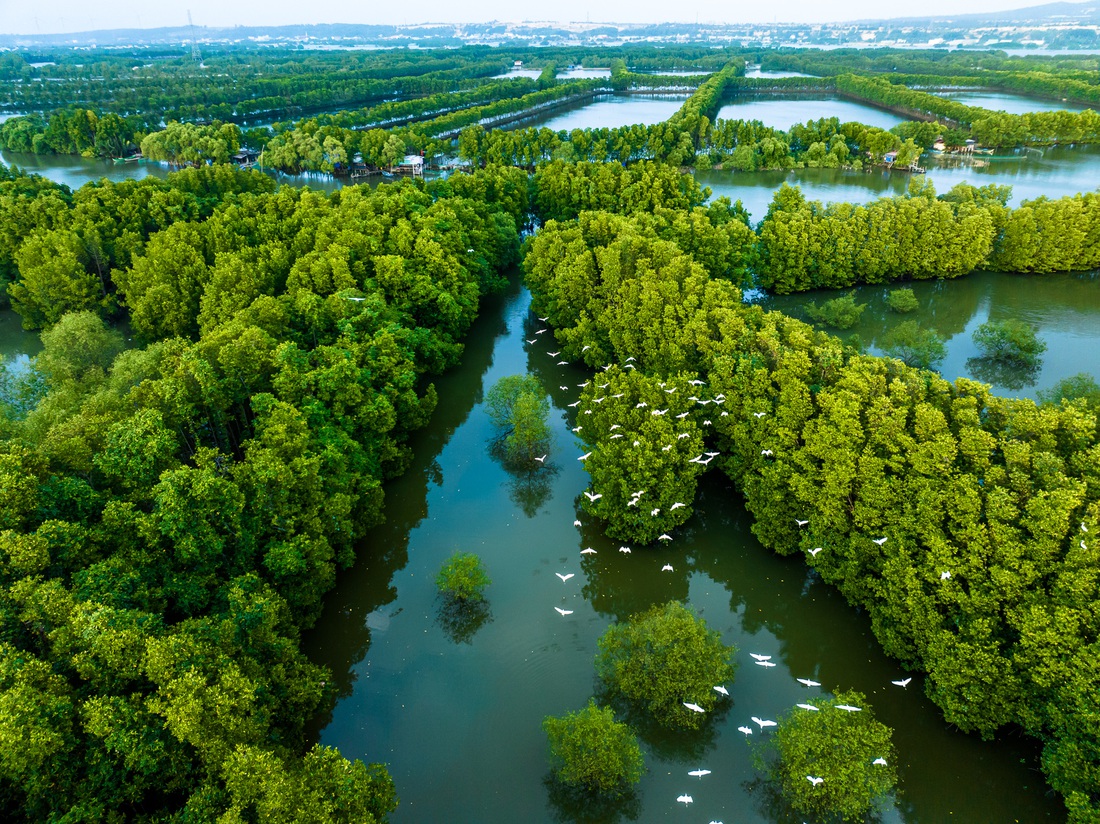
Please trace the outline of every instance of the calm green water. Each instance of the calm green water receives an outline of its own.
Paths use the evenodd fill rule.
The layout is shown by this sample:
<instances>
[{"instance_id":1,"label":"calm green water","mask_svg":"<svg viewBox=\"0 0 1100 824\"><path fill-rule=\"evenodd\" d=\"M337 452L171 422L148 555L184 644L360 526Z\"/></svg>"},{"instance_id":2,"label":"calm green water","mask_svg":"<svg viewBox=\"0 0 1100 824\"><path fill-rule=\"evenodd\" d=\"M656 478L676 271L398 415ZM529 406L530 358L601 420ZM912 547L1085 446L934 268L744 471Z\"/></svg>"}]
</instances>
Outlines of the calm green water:
<instances>
[{"instance_id":1,"label":"calm green water","mask_svg":"<svg viewBox=\"0 0 1100 824\"><path fill-rule=\"evenodd\" d=\"M555 75L559 79L591 79L610 78L611 72L610 68L588 68L578 67L576 68L560 71Z\"/></svg>"},{"instance_id":2,"label":"calm green water","mask_svg":"<svg viewBox=\"0 0 1100 824\"><path fill-rule=\"evenodd\" d=\"M0 360L4 365L17 371L25 369L29 362L29 358L41 351L42 347L39 335L35 332L29 332L22 328L20 315L10 310L0 310Z\"/></svg>"},{"instance_id":3,"label":"calm green water","mask_svg":"<svg viewBox=\"0 0 1100 824\"><path fill-rule=\"evenodd\" d=\"M821 118L838 117L841 122L857 121L863 124L888 129L903 122L904 118L881 109L828 95L814 96L784 97L743 94L732 97L719 109L716 119L758 120L768 127L785 130L796 124Z\"/></svg>"},{"instance_id":4,"label":"calm green water","mask_svg":"<svg viewBox=\"0 0 1100 824\"><path fill-rule=\"evenodd\" d=\"M808 696L795 677L812 677L831 689L854 688L865 692L880 717L895 729L903 794L882 819L890 823L1062 821L1058 803L1046 795L1033 747L1017 739L988 744L950 730L920 689L918 676L906 691L889 684L903 673L880 653L865 619L813 576L799 559L779 559L754 541L741 501L716 471L704 480L694 516L667 548L620 553L577 509L577 499L588 483L567 409L588 373L555 365L549 333L533 348L524 339L536 337L527 292L515 287L486 307L470 337L462 367L437 382L441 401L432 422L413 442L416 458L407 475L387 487L387 523L366 535L357 566L343 575L307 645L313 657L332 668L340 697L320 733L321 742L339 747L346 756L387 762L401 798L394 824L586 821L675 821L798 822L770 804L767 789L755 786L749 748L737 727L754 716L773 717ZM688 601L726 641L738 644L740 669L727 706L704 732L686 737L644 731L647 768L635 804L611 812L575 809L547 795L543 716L581 708L593 693L596 640L612 621L673 598ZM491 429L480 398L499 377L529 370L538 375L552 396L554 438L546 468L520 476L505 471L486 451ZM442 622L432 580L447 556L458 549L480 553L491 575L488 615L460 627ZM771 654L779 665L769 670L751 665L750 652ZM695 799L688 810L674 799L685 791ZM686 774L696 767L713 771L700 781ZM575 572L564 585L555 573ZM586 545L597 549L597 555L579 555ZM574 610L562 618L553 607Z\"/></svg>"},{"instance_id":5,"label":"calm green water","mask_svg":"<svg viewBox=\"0 0 1100 824\"><path fill-rule=\"evenodd\" d=\"M953 92L940 95L967 105L1002 111L1011 114L1023 114L1033 112L1046 112L1063 110L1073 112L1083 111L1086 107L1072 102L1052 100L1008 93L994 92Z\"/></svg>"},{"instance_id":6,"label":"calm green water","mask_svg":"<svg viewBox=\"0 0 1100 824\"><path fill-rule=\"evenodd\" d=\"M634 124L653 125L667 120L683 105L688 95L609 95L598 95L591 101L558 108L520 121L508 128L544 127L555 131L594 128L615 128Z\"/></svg>"},{"instance_id":7,"label":"calm green water","mask_svg":"<svg viewBox=\"0 0 1100 824\"><path fill-rule=\"evenodd\" d=\"M947 378L967 377L992 384L999 395L1034 398L1037 392L1079 372L1087 372L1100 381L1100 362L1095 355L1100 349L1100 273L1042 275L978 273L957 279L900 284L912 288L920 304L918 310L902 316L886 308L885 295L899 284L859 287L855 290L857 301L868 304L858 325L837 335L858 334L872 353L881 354L884 336L899 323L910 319L935 329L947 339L947 356L938 369ZM1047 346L1039 369L1006 369L982 360L971 336L983 322L1020 319L1034 327ZM765 298L762 304L808 321L803 308L809 301L823 302L837 296L838 292L826 291Z\"/></svg>"},{"instance_id":8,"label":"calm green water","mask_svg":"<svg viewBox=\"0 0 1100 824\"><path fill-rule=\"evenodd\" d=\"M1057 198L1095 189L1100 183L1100 146L1057 146L1044 149L1022 149L1013 154L980 159L970 162L946 158L938 161L933 155L921 159L938 193L944 193L961 181L977 186L992 184L1013 186L1010 206L1042 196ZM824 202L864 203L879 197L904 195L912 177L909 173L875 169L859 172L835 169L800 169L789 171L738 172L718 170L698 171L695 176L699 183L712 189L714 196L726 196L733 200L740 199L756 222L764 217L775 192L784 182L801 187L807 198Z\"/></svg>"},{"instance_id":9,"label":"calm green water","mask_svg":"<svg viewBox=\"0 0 1100 824\"><path fill-rule=\"evenodd\" d=\"M808 74L794 71L772 70L762 70L759 65L746 67L745 77L750 78L774 78L797 77L810 77L815 76Z\"/></svg>"}]
</instances>

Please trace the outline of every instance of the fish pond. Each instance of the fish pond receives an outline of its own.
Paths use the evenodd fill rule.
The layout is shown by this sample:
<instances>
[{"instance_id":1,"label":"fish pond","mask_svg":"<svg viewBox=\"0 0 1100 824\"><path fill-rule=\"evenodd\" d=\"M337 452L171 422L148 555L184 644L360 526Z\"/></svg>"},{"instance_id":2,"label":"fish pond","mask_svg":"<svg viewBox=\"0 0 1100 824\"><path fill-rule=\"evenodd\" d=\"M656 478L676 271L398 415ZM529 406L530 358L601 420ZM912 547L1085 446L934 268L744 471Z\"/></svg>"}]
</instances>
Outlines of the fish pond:
<instances>
[{"instance_id":1,"label":"fish pond","mask_svg":"<svg viewBox=\"0 0 1100 824\"><path fill-rule=\"evenodd\" d=\"M841 122L856 121L866 125L889 129L903 122L904 118L882 109L829 95L793 96L738 94L727 99L718 111L716 120L757 120L769 127L787 131L792 125L822 118L838 117Z\"/></svg>"},{"instance_id":2,"label":"fish pond","mask_svg":"<svg viewBox=\"0 0 1100 824\"><path fill-rule=\"evenodd\" d=\"M511 128L548 128L555 131L596 128L613 128L638 124L652 125L666 121L681 108L688 97L687 93L679 95L670 94L640 95L598 95L591 100L556 108L519 121Z\"/></svg>"},{"instance_id":3,"label":"fish pond","mask_svg":"<svg viewBox=\"0 0 1100 824\"><path fill-rule=\"evenodd\" d=\"M978 187L991 184L1012 186L1010 206L1042 196L1054 198L1095 190L1100 183L1100 146L1056 146L1043 149L1021 149L1011 154L965 160L948 157L927 156L921 160L937 192L943 194L962 181ZM764 171L742 172L716 169L696 172L695 176L700 184L710 187L714 195L740 199L755 221L764 218L775 191L784 183L800 186L808 199L832 202L864 203L879 197L904 195L914 175L878 168L865 171L834 169L805 168L788 171Z\"/></svg>"}]
</instances>

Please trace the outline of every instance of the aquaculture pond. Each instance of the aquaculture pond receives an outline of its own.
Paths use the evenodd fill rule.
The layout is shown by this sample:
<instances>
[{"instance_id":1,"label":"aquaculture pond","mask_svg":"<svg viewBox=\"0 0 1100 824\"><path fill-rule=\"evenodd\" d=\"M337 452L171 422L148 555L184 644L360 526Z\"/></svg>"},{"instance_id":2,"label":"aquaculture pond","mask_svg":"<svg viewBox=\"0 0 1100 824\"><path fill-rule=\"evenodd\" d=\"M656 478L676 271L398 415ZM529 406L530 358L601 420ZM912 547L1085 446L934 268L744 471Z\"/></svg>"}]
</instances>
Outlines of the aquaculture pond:
<instances>
[{"instance_id":1,"label":"aquaculture pond","mask_svg":"<svg viewBox=\"0 0 1100 824\"><path fill-rule=\"evenodd\" d=\"M669 119L684 103L688 94L676 94L645 95L599 95L590 101L556 108L519 121L510 128L524 127L547 128L555 131L592 128L614 128L638 124L653 125Z\"/></svg>"},{"instance_id":2,"label":"aquaculture pond","mask_svg":"<svg viewBox=\"0 0 1100 824\"><path fill-rule=\"evenodd\" d=\"M838 117L841 122L857 121L866 125L889 129L903 122L904 118L882 109L828 95L800 96L789 96L738 94L727 99L719 110L716 119L739 120L760 120L764 125L787 131L792 125L821 118Z\"/></svg>"},{"instance_id":3,"label":"aquaculture pond","mask_svg":"<svg viewBox=\"0 0 1100 824\"><path fill-rule=\"evenodd\" d=\"M339 697L330 715L320 721L320 740L349 756L387 763L401 800L393 824L440 821L480 824L570 821L709 822L796 822L753 769L751 744L767 736L737 731L754 716L772 720L798 702L841 688L863 690L878 716L895 730L901 793L882 814L884 822L1062 821L1061 802L1047 794L1033 745L1014 736L990 743L951 730L925 695L919 674L905 690L889 683L906 675L879 651L866 616L850 608L797 558L782 559L757 544L739 496L715 470L704 478L694 515L667 546L622 552L577 505L589 482L572 433L579 385L593 376L583 369L558 365L557 347L529 310L529 294L515 283L506 295L488 301L469 339L461 367L436 381L440 402L430 425L412 441L415 457L407 474L387 487L386 522L364 538L356 567L342 574L318 625L306 640L312 656L332 668ZM606 809L577 804L549 790L543 717L582 708L597 689L593 668L597 639L611 623L671 598L685 601L738 650L739 671L726 699L699 734L674 735L647 728L640 731L648 769L634 798ZM545 465L531 473L510 473L489 454L492 430L481 400L487 388L504 375L534 372L552 397L553 440ZM460 621L442 610L433 581L439 568L456 549L480 554L491 578L487 609ZM775 668L754 667L750 652L772 656ZM805 688L795 678L819 680L823 688ZM690 808L675 800L683 793L694 798ZM698 768L712 771L700 779L687 775ZM576 574L564 583L555 573Z\"/></svg>"},{"instance_id":4,"label":"aquaculture pond","mask_svg":"<svg viewBox=\"0 0 1100 824\"><path fill-rule=\"evenodd\" d=\"M1043 149L1025 148L1010 154L965 160L951 157L929 156L921 160L937 191L942 194L961 181L980 186L990 184L1012 186L1011 206L1042 196L1057 198L1095 189L1100 183L1100 146L1056 146ZM741 172L724 170L698 171L695 175L700 184L710 187L714 195L740 199L756 221L764 218L775 191L784 183L800 186L809 199L831 202L841 201L862 203L879 197L904 194L913 178L910 173L877 168L867 171L807 168L788 171Z\"/></svg>"},{"instance_id":5,"label":"aquaculture pond","mask_svg":"<svg viewBox=\"0 0 1100 824\"><path fill-rule=\"evenodd\" d=\"M758 65L746 66L745 77L752 78L774 78L797 77L812 77L812 75L795 71L775 70L764 70Z\"/></svg>"},{"instance_id":6,"label":"aquaculture pond","mask_svg":"<svg viewBox=\"0 0 1100 824\"><path fill-rule=\"evenodd\" d=\"M856 327L835 333L844 336L856 334L872 353L881 354L887 334L902 321L915 320L923 327L935 328L946 340L947 356L937 369L947 378L966 377L992 384L999 395L1035 398L1037 393L1074 374L1085 372L1100 380L1100 362L1095 355L1100 349L1100 273L1036 275L983 272L955 279L860 287L853 291L858 302L867 304ZM1035 368L1003 365L983 359L973 340L973 334L984 322L1018 319L1031 325L1048 347ZM824 291L760 298L763 305L809 321L804 310L808 302L822 303L844 292ZM891 311L886 304L886 293L901 286L913 289L919 308L904 315Z\"/></svg>"},{"instance_id":7,"label":"aquaculture pond","mask_svg":"<svg viewBox=\"0 0 1100 824\"><path fill-rule=\"evenodd\" d=\"M949 92L941 95L950 99L967 105L1005 112L1011 114L1023 114L1033 112L1046 112L1063 110L1073 112L1081 112L1087 107L1070 101L1063 101L999 92Z\"/></svg>"}]
</instances>

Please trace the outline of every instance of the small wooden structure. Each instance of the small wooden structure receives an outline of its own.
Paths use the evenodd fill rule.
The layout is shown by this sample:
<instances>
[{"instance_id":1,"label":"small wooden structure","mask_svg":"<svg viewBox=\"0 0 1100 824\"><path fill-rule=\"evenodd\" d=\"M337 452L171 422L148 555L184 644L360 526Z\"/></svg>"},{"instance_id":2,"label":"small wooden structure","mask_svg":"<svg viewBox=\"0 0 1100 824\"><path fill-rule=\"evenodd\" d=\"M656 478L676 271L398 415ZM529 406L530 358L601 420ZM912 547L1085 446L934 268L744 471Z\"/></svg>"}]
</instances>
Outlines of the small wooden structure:
<instances>
[{"instance_id":1,"label":"small wooden structure","mask_svg":"<svg viewBox=\"0 0 1100 824\"><path fill-rule=\"evenodd\" d=\"M419 155L406 155L401 163L393 167L393 171L402 174L407 174L415 176L422 176L424 172L424 158Z\"/></svg>"}]
</instances>

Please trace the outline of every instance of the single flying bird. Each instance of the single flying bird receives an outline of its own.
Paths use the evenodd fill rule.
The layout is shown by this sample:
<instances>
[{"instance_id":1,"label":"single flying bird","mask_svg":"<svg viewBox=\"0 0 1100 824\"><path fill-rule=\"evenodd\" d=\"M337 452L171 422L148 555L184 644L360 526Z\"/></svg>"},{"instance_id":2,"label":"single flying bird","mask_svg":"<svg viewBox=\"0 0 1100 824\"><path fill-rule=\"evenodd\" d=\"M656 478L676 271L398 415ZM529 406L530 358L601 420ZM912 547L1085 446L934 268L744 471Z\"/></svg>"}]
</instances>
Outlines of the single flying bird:
<instances>
[{"instance_id":1,"label":"single flying bird","mask_svg":"<svg viewBox=\"0 0 1100 824\"><path fill-rule=\"evenodd\" d=\"M881 757L877 757L872 763L874 765L883 766L887 765L887 760Z\"/></svg>"},{"instance_id":2,"label":"single flying bird","mask_svg":"<svg viewBox=\"0 0 1100 824\"><path fill-rule=\"evenodd\" d=\"M951 578L951 574L950 571L943 571L940 575L940 580L947 580Z\"/></svg>"},{"instance_id":3,"label":"single flying bird","mask_svg":"<svg viewBox=\"0 0 1100 824\"><path fill-rule=\"evenodd\" d=\"M679 802L685 803L685 805L689 804L693 802L691 795L683 794L675 799Z\"/></svg>"},{"instance_id":4,"label":"single flying bird","mask_svg":"<svg viewBox=\"0 0 1100 824\"><path fill-rule=\"evenodd\" d=\"M904 688L908 686L912 679L912 677L910 677L900 680L894 680L890 682L897 686Z\"/></svg>"},{"instance_id":5,"label":"single flying bird","mask_svg":"<svg viewBox=\"0 0 1100 824\"><path fill-rule=\"evenodd\" d=\"M597 554L596 550L590 547L588 547L582 550L581 549L581 554Z\"/></svg>"},{"instance_id":6,"label":"single flying bird","mask_svg":"<svg viewBox=\"0 0 1100 824\"><path fill-rule=\"evenodd\" d=\"M557 352L548 352L548 355L552 357L556 357L560 354L560 350Z\"/></svg>"},{"instance_id":7,"label":"single flying bird","mask_svg":"<svg viewBox=\"0 0 1100 824\"><path fill-rule=\"evenodd\" d=\"M659 536L658 535L658 540L665 541L671 541L672 537L667 534L663 534Z\"/></svg>"},{"instance_id":8,"label":"single flying bird","mask_svg":"<svg viewBox=\"0 0 1100 824\"><path fill-rule=\"evenodd\" d=\"M599 499L603 497L601 492L596 494L590 493L586 490L584 494L587 496L590 502L594 502Z\"/></svg>"},{"instance_id":9,"label":"single flying bird","mask_svg":"<svg viewBox=\"0 0 1100 824\"><path fill-rule=\"evenodd\" d=\"M566 616L572 614L573 612L572 610L568 610L558 607L553 608L562 616Z\"/></svg>"},{"instance_id":10,"label":"single flying bird","mask_svg":"<svg viewBox=\"0 0 1100 824\"><path fill-rule=\"evenodd\" d=\"M564 573L554 573L559 577L563 583L574 577L575 573L562 574Z\"/></svg>"},{"instance_id":11,"label":"single flying bird","mask_svg":"<svg viewBox=\"0 0 1100 824\"><path fill-rule=\"evenodd\" d=\"M843 704L845 705L836 705L836 708L842 710L849 712L857 712L861 711L861 708L856 707L849 705Z\"/></svg>"},{"instance_id":12,"label":"single flying bird","mask_svg":"<svg viewBox=\"0 0 1100 824\"><path fill-rule=\"evenodd\" d=\"M746 735L754 734L752 728L747 726L739 726L737 729Z\"/></svg>"},{"instance_id":13,"label":"single flying bird","mask_svg":"<svg viewBox=\"0 0 1100 824\"><path fill-rule=\"evenodd\" d=\"M889 537L883 537L876 539L872 539L872 542L880 546L884 545L887 541Z\"/></svg>"},{"instance_id":14,"label":"single flying bird","mask_svg":"<svg viewBox=\"0 0 1100 824\"><path fill-rule=\"evenodd\" d=\"M688 702L682 702L685 707L694 712L700 713L704 713L706 712L704 708L694 703Z\"/></svg>"},{"instance_id":15,"label":"single flying bird","mask_svg":"<svg viewBox=\"0 0 1100 824\"><path fill-rule=\"evenodd\" d=\"M694 777L702 777L711 774L711 771L706 769L697 769L697 770L688 771L688 775Z\"/></svg>"},{"instance_id":16,"label":"single flying bird","mask_svg":"<svg viewBox=\"0 0 1100 824\"><path fill-rule=\"evenodd\" d=\"M539 457L535 457L534 460L539 463L543 463L548 456L548 454L544 454L543 456Z\"/></svg>"},{"instance_id":17,"label":"single flying bird","mask_svg":"<svg viewBox=\"0 0 1100 824\"><path fill-rule=\"evenodd\" d=\"M665 564L662 568L661 571L674 571L673 567L669 564Z\"/></svg>"},{"instance_id":18,"label":"single flying bird","mask_svg":"<svg viewBox=\"0 0 1100 824\"><path fill-rule=\"evenodd\" d=\"M765 449L761 451L761 455L764 456L770 457L774 455L773 451L769 449Z\"/></svg>"},{"instance_id":19,"label":"single flying bird","mask_svg":"<svg viewBox=\"0 0 1100 824\"><path fill-rule=\"evenodd\" d=\"M761 730L767 727L777 726L777 722L769 720L761 719L755 716L751 716L751 720L759 726Z\"/></svg>"},{"instance_id":20,"label":"single flying bird","mask_svg":"<svg viewBox=\"0 0 1100 824\"><path fill-rule=\"evenodd\" d=\"M820 682L817 682L810 679L799 678L795 679L800 683L808 687L819 687L821 686Z\"/></svg>"},{"instance_id":21,"label":"single flying bird","mask_svg":"<svg viewBox=\"0 0 1100 824\"><path fill-rule=\"evenodd\" d=\"M796 525L799 527L803 527L809 523L808 520L801 520L797 518L795 518Z\"/></svg>"},{"instance_id":22,"label":"single flying bird","mask_svg":"<svg viewBox=\"0 0 1100 824\"><path fill-rule=\"evenodd\" d=\"M631 549L630 547L626 546L620 546L619 548L619 552L625 554L630 554L632 550Z\"/></svg>"},{"instance_id":23,"label":"single flying bird","mask_svg":"<svg viewBox=\"0 0 1100 824\"><path fill-rule=\"evenodd\" d=\"M581 456L578 457L577 460L582 461L587 460L585 459L589 458L592 454L591 450L590 452L586 453ZM590 499L593 500L595 499Z\"/></svg>"},{"instance_id":24,"label":"single flying bird","mask_svg":"<svg viewBox=\"0 0 1100 824\"><path fill-rule=\"evenodd\" d=\"M577 520L574 520L573 525L575 527L580 527L582 526L581 522L578 518Z\"/></svg>"},{"instance_id":25,"label":"single flying bird","mask_svg":"<svg viewBox=\"0 0 1100 824\"><path fill-rule=\"evenodd\" d=\"M803 709L811 711L819 711L819 708L811 704L803 703L797 703L796 706Z\"/></svg>"},{"instance_id":26,"label":"single flying bird","mask_svg":"<svg viewBox=\"0 0 1100 824\"><path fill-rule=\"evenodd\" d=\"M765 661L770 660L773 656L754 653L750 653L750 656L759 661Z\"/></svg>"},{"instance_id":27,"label":"single flying bird","mask_svg":"<svg viewBox=\"0 0 1100 824\"><path fill-rule=\"evenodd\" d=\"M720 694L725 696L729 695L728 689L723 686L719 685L720 686L714 686L713 689Z\"/></svg>"},{"instance_id":28,"label":"single flying bird","mask_svg":"<svg viewBox=\"0 0 1100 824\"><path fill-rule=\"evenodd\" d=\"M755 663L760 666L765 667L773 667L778 666L774 662L766 661L756 661Z\"/></svg>"},{"instance_id":29,"label":"single flying bird","mask_svg":"<svg viewBox=\"0 0 1100 824\"><path fill-rule=\"evenodd\" d=\"M763 417L767 414L764 412L755 412L757 413L753 413L754 417L758 418L758 419Z\"/></svg>"},{"instance_id":30,"label":"single flying bird","mask_svg":"<svg viewBox=\"0 0 1100 824\"><path fill-rule=\"evenodd\" d=\"M816 786L824 781L824 779L820 777L811 776L807 775L807 779L815 786Z\"/></svg>"},{"instance_id":31,"label":"single flying bird","mask_svg":"<svg viewBox=\"0 0 1100 824\"><path fill-rule=\"evenodd\" d=\"M814 557L823 550L823 547L816 547L808 551L811 556Z\"/></svg>"}]
</instances>

